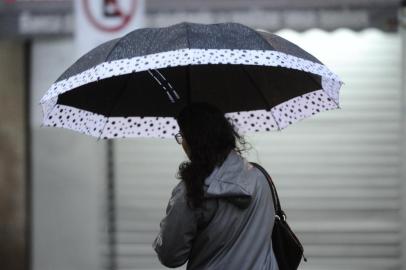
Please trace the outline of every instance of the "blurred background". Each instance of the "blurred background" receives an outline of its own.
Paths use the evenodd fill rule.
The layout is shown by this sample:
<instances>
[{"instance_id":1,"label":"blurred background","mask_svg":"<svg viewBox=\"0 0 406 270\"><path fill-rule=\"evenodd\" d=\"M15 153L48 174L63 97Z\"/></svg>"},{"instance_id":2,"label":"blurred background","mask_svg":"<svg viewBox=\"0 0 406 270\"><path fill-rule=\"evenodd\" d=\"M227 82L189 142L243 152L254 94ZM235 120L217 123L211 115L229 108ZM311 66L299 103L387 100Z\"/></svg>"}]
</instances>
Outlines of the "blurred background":
<instances>
[{"instance_id":1,"label":"blurred background","mask_svg":"<svg viewBox=\"0 0 406 270\"><path fill-rule=\"evenodd\" d=\"M178 165L186 157L174 140L136 139L101 141L71 131L41 127L42 113L38 101L59 75L83 53L104 40L121 35L137 27L151 27L166 26L184 21L203 23L237 22L274 32L297 44L314 55L339 75L345 83L341 92L341 110L326 112L296 124L281 132L246 135L253 148L246 156L250 160L262 163L273 176L290 224L303 243L308 262L302 262L300 269L406 270L406 81L406 2L395 0L149 0L142 1L130 0L1 0L0 10L0 270L31 270L162 269L150 245L156 235L172 188L178 182L175 177Z\"/></svg>"}]
</instances>

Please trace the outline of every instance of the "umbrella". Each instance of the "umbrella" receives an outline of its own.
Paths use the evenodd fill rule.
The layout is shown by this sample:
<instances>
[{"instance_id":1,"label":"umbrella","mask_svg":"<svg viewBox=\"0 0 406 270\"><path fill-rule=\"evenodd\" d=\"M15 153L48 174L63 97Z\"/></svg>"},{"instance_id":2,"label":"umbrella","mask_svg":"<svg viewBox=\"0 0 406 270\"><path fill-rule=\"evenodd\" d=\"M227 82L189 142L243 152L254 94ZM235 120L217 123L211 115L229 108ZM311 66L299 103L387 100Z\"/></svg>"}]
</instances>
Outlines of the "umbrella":
<instances>
[{"instance_id":1,"label":"umbrella","mask_svg":"<svg viewBox=\"0 0 406 270\"><path fill-rule=\"evenodd\" d=\"M183 107L191 102L208 102L220 108L241 133L280 130L302 119L323 111L339 108L339 91L342 84L341 80L316 58L296 45L276 35L235 23L209 24L182 23L163 28L147 28L135 30L120 38L109 41L95 48L83 56L63 73L49 89L40 101L44 113L43 125L70 129L100 138L151 137L170 137L179 132L175 117Z\"/></svg>"}]
</instances>

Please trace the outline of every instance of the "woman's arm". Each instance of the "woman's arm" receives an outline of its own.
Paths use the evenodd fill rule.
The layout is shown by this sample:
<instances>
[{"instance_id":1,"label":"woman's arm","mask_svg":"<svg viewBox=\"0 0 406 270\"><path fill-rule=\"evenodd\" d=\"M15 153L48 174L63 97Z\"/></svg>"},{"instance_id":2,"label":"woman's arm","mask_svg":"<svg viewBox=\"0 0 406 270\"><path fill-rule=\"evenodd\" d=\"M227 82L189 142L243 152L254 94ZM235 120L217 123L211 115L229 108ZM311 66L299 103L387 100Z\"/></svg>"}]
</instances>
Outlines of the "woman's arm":
<instances>
[{"instance_id":1,"label":"woman's arm","mask_svg":"<svg viewBox=\"0 0 406 270\"><path fill-rule=\"evenodd\" d=\"M197 231L197 221L194 213L187 204L186 199L186 192L184 184L181 181L173 190L171 198L169 201L166 211L166 215L160 223L160 231L153 244L154 249L156 252L161 263L168 267L177 267L183 265L188 260L192 245L193 240Z\"/></svg>"}]
</instances>

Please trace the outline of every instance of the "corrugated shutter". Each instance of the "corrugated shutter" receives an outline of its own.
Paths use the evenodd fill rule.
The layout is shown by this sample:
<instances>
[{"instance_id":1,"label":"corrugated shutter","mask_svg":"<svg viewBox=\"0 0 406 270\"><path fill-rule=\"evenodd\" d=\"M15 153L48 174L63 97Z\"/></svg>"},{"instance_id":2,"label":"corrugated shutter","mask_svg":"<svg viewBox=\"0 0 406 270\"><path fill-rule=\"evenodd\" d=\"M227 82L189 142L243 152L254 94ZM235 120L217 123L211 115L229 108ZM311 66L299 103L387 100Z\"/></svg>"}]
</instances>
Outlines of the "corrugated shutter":
<instances>
[{"instance_id":1,"label":"corrugated shutter","mask_svg":"<svg viewBox=\"0 0 406 270\"><path fill-rule=\"evenodd\" d=\"M289 222L303 243L309 262L302 264L301 269L401 269L401 263L401 165L401 112L403 104L401 98L401 50L400 37L396 34L386 34L373 30L368 30L358 33L342 30L331 33L313 30L305 33L284 31L280 34L310 51L341 76L345 83L342 91L341 110L327 112L289 127L284 132L252 135L247 137L255 149L249 153L249 160L261 162L269 171L278 187L282 203L287 213ZM162 269L152 249L151 244L158 230L172 188L177 182L174 176L179 163L184 157L181 149L173 140L122 140L115 144L115 152L117 191L117 252L119 269Z\"/></svg>"}]
</instances>

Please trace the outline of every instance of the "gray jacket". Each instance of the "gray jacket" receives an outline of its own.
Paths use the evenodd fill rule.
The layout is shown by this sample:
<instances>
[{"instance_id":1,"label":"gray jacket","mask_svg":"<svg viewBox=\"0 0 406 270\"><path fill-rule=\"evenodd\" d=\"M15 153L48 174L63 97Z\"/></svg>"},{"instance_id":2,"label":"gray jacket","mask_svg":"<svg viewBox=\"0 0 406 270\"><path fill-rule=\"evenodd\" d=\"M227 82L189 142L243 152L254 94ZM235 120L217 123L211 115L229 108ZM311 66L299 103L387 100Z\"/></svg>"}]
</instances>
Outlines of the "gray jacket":
<instances>
[{"instance_id":1,"label":"gray jacket","mask_svg":"<svg viewBox=\"0 0 406 270\"><path fill-rule=\"evenodd\" d=\"M230 269L235 270L256 269L277 270L278 268L272 248L271 239L272 230L274 223L274 209L271 192L265 177L258 169L252 166L243 158L232 150L222 166L216 168L205 181L205 194L207 198L204 210L193 210L186 204L186 189L182 181L173 189L172 196L168 204L165 217L160 224L160 232L153 244L155 250L161 263L168 267L178 267L188 261L187 269L218 269L225 270Z\"/></svg>"}]
</instances>

